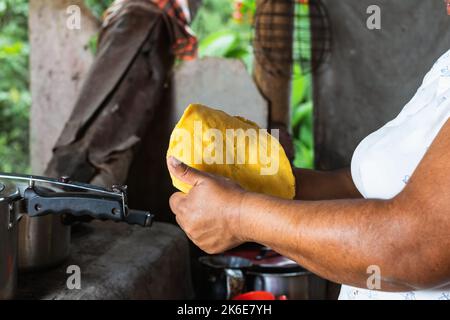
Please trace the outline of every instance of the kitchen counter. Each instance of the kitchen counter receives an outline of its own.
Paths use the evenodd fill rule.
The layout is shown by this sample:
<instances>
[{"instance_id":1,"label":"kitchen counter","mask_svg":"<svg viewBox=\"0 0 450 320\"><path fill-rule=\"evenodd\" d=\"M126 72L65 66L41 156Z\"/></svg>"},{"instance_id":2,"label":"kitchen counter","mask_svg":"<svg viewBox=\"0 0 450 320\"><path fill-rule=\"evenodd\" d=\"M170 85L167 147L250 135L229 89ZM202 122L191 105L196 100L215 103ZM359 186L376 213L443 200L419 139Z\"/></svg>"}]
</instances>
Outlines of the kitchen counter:
<instances>
[{"instance_id":1,"label":"kitchen counter","mask_svg":"<svg viewBox=\"0 0 450 320\"><path fill-rule=\"evenodd\" d=\"M150 229L107 222L94 222L90 224L84 224L73 227L72 236L72 253L69 259L58 267L40 272L26 273L19 274L19 288L17 298L22 299L90 300L95 299L188 299L193 298L193 292L191 280L188 242L183 232L175 226L158 222ZM73 271L67 273L69 266L79 267L81 278L81 289L68 289L67 282L74 285Z\"/></svg>"}]
</instances>

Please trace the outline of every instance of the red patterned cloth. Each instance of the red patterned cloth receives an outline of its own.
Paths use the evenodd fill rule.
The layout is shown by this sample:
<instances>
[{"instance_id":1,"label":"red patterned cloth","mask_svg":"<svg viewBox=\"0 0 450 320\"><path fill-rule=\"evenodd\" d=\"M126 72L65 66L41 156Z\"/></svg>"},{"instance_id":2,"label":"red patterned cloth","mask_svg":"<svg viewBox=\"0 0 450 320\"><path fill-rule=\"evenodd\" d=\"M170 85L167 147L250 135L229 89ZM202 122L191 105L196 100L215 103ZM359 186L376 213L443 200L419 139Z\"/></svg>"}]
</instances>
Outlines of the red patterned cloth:
<instances>
[{"instance_id":1,"label":"red patterned cloth","mask_svg":"<svg viewBox=\"0 0 450 320\"><path fill-rule=\"evenodd\" d=\"M197 39L189 26L190 22L190 15L187 0L145 0L152 2L168 15L168 16L172 18L176 26L174 29L175 35L175 42L173 46L174 53L178 59L185 60L194 60L197 56L198 43ZM105 11L103 22L103 27L107 27L126 2L135 0L117 0Z\"/></svg>"}]
</instances>

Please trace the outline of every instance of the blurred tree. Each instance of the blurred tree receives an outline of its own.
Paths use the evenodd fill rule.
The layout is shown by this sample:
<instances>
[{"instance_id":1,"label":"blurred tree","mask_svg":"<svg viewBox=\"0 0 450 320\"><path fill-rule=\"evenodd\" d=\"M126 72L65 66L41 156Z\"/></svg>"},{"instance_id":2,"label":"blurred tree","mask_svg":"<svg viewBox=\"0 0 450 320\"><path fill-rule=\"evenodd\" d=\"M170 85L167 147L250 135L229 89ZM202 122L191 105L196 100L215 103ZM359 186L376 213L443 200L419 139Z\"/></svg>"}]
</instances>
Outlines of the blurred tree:
<instances>
[{"instance_id":1,"label":"blurred tree","mask_svg":"<svg viewBox=\"0 0 450 320\"><path fill-rule=\"evenodd\" d=\"M13 172L11 171L23 172L27 172L29 167L28 147L29 143L28 115L31 102L29 91L28 54L29 54L28 39L28 27L27 23L28 1L24 0L0 0L0 114L0 171Z\"/></svg>"},{"instance_id":2,"label":"blurred tree","mask_svg":"<svg viewBox=\"0 0 450 320\"><path fill-rule=\"evenodd\" d=\"M105 10L111 5L114 0L84 0L85 4L89 7L94 15L99 19L101 18Z\"/></svg>"}]
</instances>

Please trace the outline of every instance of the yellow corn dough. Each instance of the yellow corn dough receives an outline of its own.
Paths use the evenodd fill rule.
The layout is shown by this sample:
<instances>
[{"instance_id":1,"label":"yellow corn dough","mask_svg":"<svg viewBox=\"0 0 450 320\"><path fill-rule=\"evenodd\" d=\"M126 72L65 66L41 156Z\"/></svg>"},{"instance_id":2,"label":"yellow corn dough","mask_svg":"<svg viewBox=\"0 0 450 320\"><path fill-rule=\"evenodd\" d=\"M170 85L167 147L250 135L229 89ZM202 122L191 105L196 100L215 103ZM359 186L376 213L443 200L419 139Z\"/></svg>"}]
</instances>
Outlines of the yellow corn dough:
<instances>
[{"instance_id":1,"label":"yellow corn dough","mask_svg":"<svg viewBox=\"0 0 450 320\"><path fill-rule=\"evenodd\" d=\"M167 156L173 156L188 165L199 170L228 178L236 182L243 188L249 191L261 193L286 199L293 199L295 195L295 180L290 162L278 140L252 122L243 118L230 116L224 112L193 103L185 110L184 114L172 133ZM187 193L193 187L172 176L173 185L182 192Z\"/></svg>"}]
</instances>

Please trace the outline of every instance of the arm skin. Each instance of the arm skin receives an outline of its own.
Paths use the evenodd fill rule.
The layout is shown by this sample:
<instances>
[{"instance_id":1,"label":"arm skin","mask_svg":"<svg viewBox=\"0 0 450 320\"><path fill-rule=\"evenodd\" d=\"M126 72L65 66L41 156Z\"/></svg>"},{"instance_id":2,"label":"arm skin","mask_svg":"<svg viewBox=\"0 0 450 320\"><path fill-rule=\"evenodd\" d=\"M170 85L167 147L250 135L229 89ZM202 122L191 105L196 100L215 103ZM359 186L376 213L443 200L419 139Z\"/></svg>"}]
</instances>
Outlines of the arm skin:
<instances>
[{"instance_id":1,"label":"arm skin","mask_svg":"<svg viewBox=\"0 0 450 320\"><path fill-rule=\"evenodd\" d=\"M349 169L345 169L327 172L318 171L303 169L294 169L294 173L296 180L296 195L297 193L296 200L320 200L361 198L361 195L354 184L352 178L351 173ZM280 142L284 149L289 159L292 161L294 157L294 148L292 139L285 125L282 124L272 123L271 129L278 129Z\"/></svg>"},{"instance_id":2,"label":"arm skin","mask_svg":"<svg viewBox=\"0 0 450 320\"><path fill-rule=\"evenodd\" d=\"M197 245L208 253L219 253L248 241L256 242L270 247L319 275L335 282L365 288L368 277L367 268L373 264L381 268L382 291L402 291L437 288L450 283L450 122L448 120L406 187L398 196L391 200L374 200L354 199L315 201L286 201L244 191L228 180L199 172L169 158L169 171L194 186L188 195L178 193L173 195L169 203L180 225Z\"/></svg>"},{"instance_id":3,"label":"arm skin","mask_svg":"<svg viewBox=\"0 0 450 320\"><path fill-rule=\"evenodd\" d=\"M343 169L329 172L325 172L303 169L294 169L294 173L296 180L297 195L295 200L307 200L312 201L338 199L346 199L363 198L357 189L353 182L350 170L348 169Z\"/></svg>"}]
</instances>

